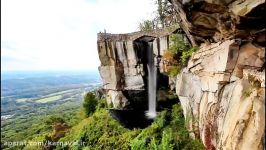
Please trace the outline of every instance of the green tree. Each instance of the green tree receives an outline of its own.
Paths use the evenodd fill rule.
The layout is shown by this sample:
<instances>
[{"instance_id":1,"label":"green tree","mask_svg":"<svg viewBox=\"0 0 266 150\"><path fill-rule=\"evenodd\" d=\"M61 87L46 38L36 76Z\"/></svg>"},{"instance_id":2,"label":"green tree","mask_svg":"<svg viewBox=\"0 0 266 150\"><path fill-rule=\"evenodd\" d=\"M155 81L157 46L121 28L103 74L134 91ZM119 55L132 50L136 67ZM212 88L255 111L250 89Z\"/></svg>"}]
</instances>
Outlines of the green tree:
<instances>
[{"instance_id":1,"label":"green tree","mask_svg":"<svg viewBox=\"0 0 266 150\"><path fill-rule=\"evenodd\" d=\"M175 14L174 9L169 0L155 0L155 4L157 8L157 9L154 13L155 17L153 19L149 20L144 20L143 22L139 23L139 27L138 27L140 31L147 31L155 29L168 27L177 23L177 20Z\"/></svg>"},{"instance_id":2,"label":"green tree","mask_svg":"<svg viewBox=\"0 0 266 150\"><path fill-rule=\"evenodd\" d=\"M90 92L86 94L84 98L83 107L83 108L85 112L86 117L88 117L95 112L97 105L97 99L95 95L91 92Z\"/></svg>"},{"instance_id":3,"label":"green tree","mask_svg":"<svg viewBox=\"0 0 266 150\"><path fill-rule=\"evenodd\" d=\"M157 28L159 27L164 28L172 25L176 23L177 23L173 7L170 3L169 0L156 0L155 3L157 6L156 16L154 20L155 20L156 23L157 21Z\"/></svg>"},{"instance_id":4,"label":"green tree","mask_svg":"<svg viewBox=\"0 0 266 150\"><path fill-rule=\"evenodd\" d=\"M143 31L147 31L155 29L155 25L153 20L145 20L141 23L139 23L139 30Z\"/></svg>"}]
</instances>

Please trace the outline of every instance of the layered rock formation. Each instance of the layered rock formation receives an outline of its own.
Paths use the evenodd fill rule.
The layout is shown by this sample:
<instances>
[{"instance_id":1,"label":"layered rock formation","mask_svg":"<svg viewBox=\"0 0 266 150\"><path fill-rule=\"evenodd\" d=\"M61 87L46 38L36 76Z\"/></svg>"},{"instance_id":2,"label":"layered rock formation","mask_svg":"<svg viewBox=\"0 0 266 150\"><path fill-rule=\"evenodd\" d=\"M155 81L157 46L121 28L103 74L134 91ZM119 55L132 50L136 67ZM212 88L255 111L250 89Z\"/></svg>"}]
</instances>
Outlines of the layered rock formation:
<instances>
[{"instance_id":1,"label":"layered rock formation","mask_svg":"<svg viewBox=\"0 0 266 150\"><path fill-rule=\"evenodd\" d=\"M265 48L248 43L241 45L233 40L228 40L223 42L202 46L199 51L194 54L190 60L188 65L177 78L176 90L183 108L186 119L190 121L190 129L194 132L194 136L200 137L203 141L207 149L262 149L264 129L265 125L264 123L265 109L264 105L265 101L265 77L264 79L265 71L261 71L264 63Z\"/></svg>"},{"instance_id":2,"label":"layered rock formation","mask_svg":"<svg viewBox=\"0 0 266 150\"><path fill-rule=\"evenodd\" d=\"M124 34L118 34L98 33L98 51L101 64L99 71L104 84L103 88L106 90L107 96L107 102L113 105L114 108L125 108L130 105L134 107L142 108L144 109L143 101L147 103L147 59L146 54L148 42L153 42L153 47L155 63L159 63L159 59L168 48L169 46L169 34L171 34L171 31L161 30L154 30L156 31L139 32Z\"/></svg>"},{"instance_id":3,"label":"layered rock formation","mask_svg":"<svg viewBox=\"0 0 266 150\"><path fill-rule=\"evenodd\" d=\"M262 20L265 19L263 13L265 0L256 0L252 1L246 0L211 1L207 0L197 1L187 1L171 0L174 6L180 19L180 24L193 46L200 46L200 48L190 59L187 67L183 69L182 73L178 75L176 83L176 90L183 108L186 119L190 122L189 127L193 133L192 135L202 139L206 149L251 150L263 149L264 142L265 120L265 68L265 48L263 43L265 42L265 27Z\"/></svg>"}]
</instances>

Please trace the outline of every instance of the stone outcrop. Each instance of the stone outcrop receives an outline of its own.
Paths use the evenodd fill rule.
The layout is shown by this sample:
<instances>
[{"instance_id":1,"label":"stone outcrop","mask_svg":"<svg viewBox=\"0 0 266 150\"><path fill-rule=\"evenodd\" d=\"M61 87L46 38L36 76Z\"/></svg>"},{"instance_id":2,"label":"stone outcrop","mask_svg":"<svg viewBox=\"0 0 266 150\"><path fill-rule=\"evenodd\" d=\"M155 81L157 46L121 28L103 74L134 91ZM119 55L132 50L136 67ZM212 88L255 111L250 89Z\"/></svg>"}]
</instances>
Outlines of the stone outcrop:
<instances>
[{"instance_id":1,"label":"stone outcrop","mask_svg":"<svg viewBox=\"0 0 266 150\"><path fill-rule=\"evenodd\" d=\"M193 132L190 136L202 139L206 149L237 150L262 150L264 146L265 116L265 44L265 27L262 20L266 19L263 13L265 0L231 0L225 1L219 0L215 1L209 0L191 1L171 0L176 10L180 25L193 46L200 46L199 50L192 55L187 65L177 77L176 84L176 92L179 97L186 119L189 123L188 127Z\"/></svg>"},{"instance_id":2,"label":"stone outcrop","mask_svg":"<svg viewBox=\"0 0 266 150\"><path fill-rule=\"evenodd\" d=\"M98 33L98 51L101 64L99 71L104 84L103 89L105 89L107 94L107 99L110 104L112 103L114 108L124 108L128 105L134 101L141 101L140 99L147 101L147 93L145 94L147 86L146 84L147 80L147 71L145 68L148 63L145 63L146 55L145 42L153 41L153 49L155 57L153 57L157 60L162 56L169 46L169 35L173 32L165 30L153 30L155 31L137 32L125 34L120 34ZM144 93L141 99L140 97L141 93L137 96L133 96L136 92ZM144 45L142 44L144 41Z\"/></svg>"}]
</instances>

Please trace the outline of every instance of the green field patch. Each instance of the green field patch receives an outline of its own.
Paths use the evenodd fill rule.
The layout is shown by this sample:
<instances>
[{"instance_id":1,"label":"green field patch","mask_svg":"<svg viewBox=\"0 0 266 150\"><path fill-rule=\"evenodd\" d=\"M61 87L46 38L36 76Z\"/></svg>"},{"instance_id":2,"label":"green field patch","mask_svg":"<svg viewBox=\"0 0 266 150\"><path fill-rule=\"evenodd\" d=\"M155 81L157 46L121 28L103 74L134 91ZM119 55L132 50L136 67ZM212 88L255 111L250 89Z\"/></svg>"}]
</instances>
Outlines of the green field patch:
<instances>
[{"instance_id":1,"label":"green field patch","mask_svg":"<svg viewBox=\"0 0 266 150\"><path fill-rule=\"evenodd\" d=\"M71 90L66 90L54 93L52 93L46 96L54 96L63 94L67 93L72 92L77 89L69 89Z\"/></svg>"},{"instance_id":2,"label":"green field patch","mask_svg":"<svg viewBox=\"0 0 266 150\"><path fill-rule=\"evenodd\" d=\"M25 102L31 99L27 98L20 98L15 101L17 102Z\"/></svg>"},{"instance_id":3,"label":"green field patch","mask_svg":"<svg viewBox=\"0 0 266 150\"><path fill-rule=\"evenodd\" d=\"M40 99L35 102L39 103L45 103L54 101L58 100L62 98L62 95L55 95L57 96L53 96Z\"/></svg>"}]
</instances>

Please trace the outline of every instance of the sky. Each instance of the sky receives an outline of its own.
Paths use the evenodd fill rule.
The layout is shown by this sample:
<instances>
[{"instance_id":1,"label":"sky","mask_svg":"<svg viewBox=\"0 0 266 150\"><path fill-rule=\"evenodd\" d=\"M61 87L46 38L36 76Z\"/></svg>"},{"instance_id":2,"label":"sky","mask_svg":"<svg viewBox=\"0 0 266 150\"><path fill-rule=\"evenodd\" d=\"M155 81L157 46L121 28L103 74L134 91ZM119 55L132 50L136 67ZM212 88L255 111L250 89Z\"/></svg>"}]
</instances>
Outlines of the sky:
<instances>
[{"instance_id":1,"label":"sky","mask_svg":"<svg viewBox=\"0 0 266 150\"><path fill-rule=\"evenodd\" d=\"M125 33L137 31L139 22L153 17L156 7L153 0L1 0L1 71L21 71L30 70L34 71L43 70L96 70L100 64L97 49L97 33L105 30L109 33Z\"/></svg>"}]
</instances>

